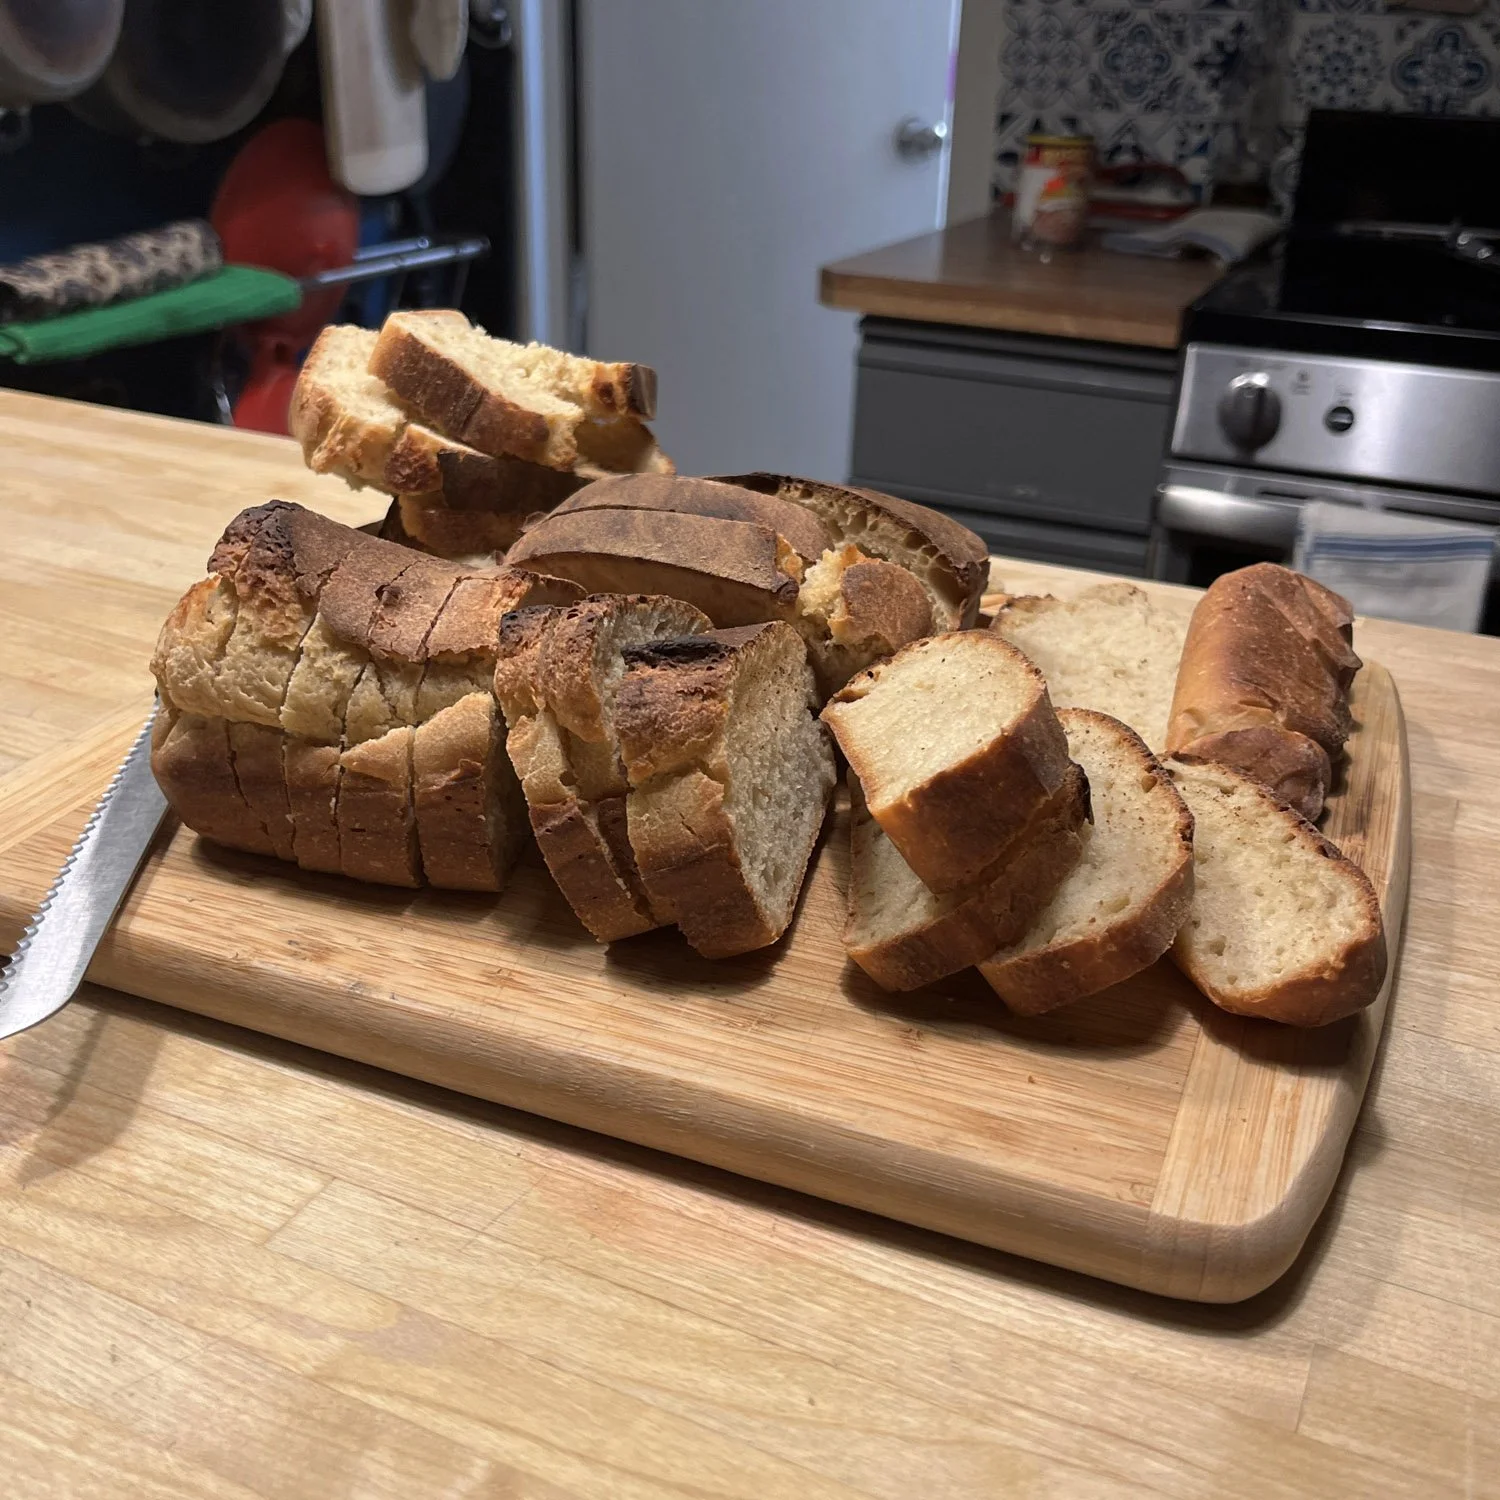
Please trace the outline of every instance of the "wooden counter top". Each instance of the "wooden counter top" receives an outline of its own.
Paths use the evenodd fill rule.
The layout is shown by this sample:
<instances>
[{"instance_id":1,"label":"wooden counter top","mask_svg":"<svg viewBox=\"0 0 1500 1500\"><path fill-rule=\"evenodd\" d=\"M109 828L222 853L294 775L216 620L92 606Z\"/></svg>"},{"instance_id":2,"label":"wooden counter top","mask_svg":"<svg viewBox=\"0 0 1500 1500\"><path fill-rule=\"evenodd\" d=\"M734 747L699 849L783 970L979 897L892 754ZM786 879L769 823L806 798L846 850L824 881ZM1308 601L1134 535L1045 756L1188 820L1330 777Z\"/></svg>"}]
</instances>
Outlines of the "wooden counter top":
<instances>
[{"instance_id":1,"label":"wooden counter top","mask_svg":"<svg viewBox=\"0 0 1500 1500\"><path fill-rule=\"evenodd\" d=\"M1358 644L1395 674L1410 725L1414 856L1406 937L1387 1036L1340 1186L1300 1263L1273 1289L1238 1307L1174 1304L820 1203L92 988L57 1018L0 1046L0 1463L16 1496L577 1500L703 1496L750 1500L990 1500L996 1496L1433 1497L1500 1496L1500 999L1500 641L1362 623ZM0 796L45 779L55 745L145 710L154 631L232 513L276 493L362 522L382 500L306 474L287 442L0 392L0 622ZM996 578L1015 588L1074 589L1089 576L1000 561Z\"/></svg>"},{"instance_id":2,"label":"wooden counter top","mask_svg":"<svg viewBox=\"0 0 1500 1500\"><path fill-rule=\"evenodd\" d=\"M997 214L959 224L831 264L821 271L820 297L824 304L884 317L1169 349L1176 348L1181 312L1222 274L1222 267L1210 260L1165 260L1119 254L1091 245L1072 251L1059 251L1047 262L1014 246L1007 216Z\"/></svg>"}]
</instances>

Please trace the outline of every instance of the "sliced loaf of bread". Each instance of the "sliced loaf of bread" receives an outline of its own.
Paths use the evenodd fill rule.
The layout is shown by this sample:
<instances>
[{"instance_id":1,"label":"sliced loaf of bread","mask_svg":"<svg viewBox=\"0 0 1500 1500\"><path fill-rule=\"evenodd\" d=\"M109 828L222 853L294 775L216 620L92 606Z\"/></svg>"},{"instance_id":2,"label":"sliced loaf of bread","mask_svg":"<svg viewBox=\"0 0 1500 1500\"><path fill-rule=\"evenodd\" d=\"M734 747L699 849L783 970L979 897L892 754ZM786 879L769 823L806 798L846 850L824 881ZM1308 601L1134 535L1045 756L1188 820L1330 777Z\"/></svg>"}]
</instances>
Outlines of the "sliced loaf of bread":
<instances>
[{"instance_id":1,"label":"sliced loaf of bread","mask_svg":"<svg viewBox=\"0 0 1500 1500\"><path fill-rule=\"evenodd\" d=\"M1055 706L1095 709L1128 724L1155 754L1162 754L1187 620L1153 603L1144 591L1124 581L1092 586L1068 601L1042 595L1010 597L995 614L992 629L1022 651L1042 670Z\"/></svg>"},{"instance_id":2,"label":"sliced loaf of bread","mask_svg":"<svg viewBox=\"0 0 1500 1500\"><path fill-rule=\"evenodd\" d=\"M1092 824L1082 830L1082 856L1021 940L980 963L981 972L1013 1012L1036 1015L1107 988L1152 964L1167 951L1187 915L1192 895L1192 817L1178 790L1139 736L1121 721L1091 710L1061 709L1059 715L1067 735L1070 754L1087 774L1093 813Z\"/></svg>"},{"instance_id":3,"label":"sliced loaf of bread","mask_svg":"<svg viewBox=\"0 0 1500 1500\"><path fill-rule=\"evenodd\" d=\"M871 814L856 777L850 775L851 821L848 914L843 936L846 952L874 981L889 991L906 991L937 981L979 962L1024 934L1081 856L1088 813L1088 782L1075 764L1019 832L989 883L974 890L936 894L917 876Z\"/></svg>"},{"instance_id":4,"label":"sliced loaf of bread","mask_svg":"<svg viewBox=\"0 0 1500 1500\"><path fill-rule=\"evenodd\" d=\"M1166 763L1194 818L1194 893L1190 910L1172 948L1173 959L1207 997L1225 1010L1302 1026L1321 1026L1367 1007L1378 997L1386 972L1387 956L1380 905L1368 878L1329 841L1261 786L1228 766L1170 761Z\"/></svg>"},{"instance_id":5,"label":"sliced loaf of bread","mask_svg":"<svg viewBox=\"0 0 1500 1500\"><path fill-rule=\"evenodd\" d=\"M628 647L615 709L618 742L631 787L627 803L629 838L652 907L671 913L691 945L706 957L727 957L774 943L789 925L836 778L832 749L815 713L815 689L801 636L786 622L771 622Z\"/></svg>"},{"instance_id":6,"label":"sliced loaf of bread","mask_svg":"<svg viewBox=\"0 0 1500 1500\"><path fill-rule=\"evenodd\" d=\"M986 884L1009 856L1013 841L1058 789L1070 767L1066 739L1040 672L1022 653L993 632L960 630L918 641L852 679L822 711L862 787L871 813L920 880L937 893L971 889Z\"/></svg>"}]
</instances>

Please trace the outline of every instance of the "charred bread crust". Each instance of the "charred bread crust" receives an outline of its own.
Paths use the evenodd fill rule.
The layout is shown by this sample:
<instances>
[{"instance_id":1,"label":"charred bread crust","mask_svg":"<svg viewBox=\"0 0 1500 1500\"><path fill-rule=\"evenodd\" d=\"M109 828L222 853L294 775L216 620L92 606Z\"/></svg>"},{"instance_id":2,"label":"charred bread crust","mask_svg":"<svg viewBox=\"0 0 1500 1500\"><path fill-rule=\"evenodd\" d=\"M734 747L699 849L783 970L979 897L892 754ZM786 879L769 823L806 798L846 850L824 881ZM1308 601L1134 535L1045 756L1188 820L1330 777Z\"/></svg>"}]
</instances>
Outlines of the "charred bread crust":
<instances>
[{"instance_id":1,"label":"charred bread crust","mask_svg":"<svg viewBox=\"0 0 1500 1500\"><path fill-rule=\"evenodd\" d=\"M702 761L713 759L729 713L729 694L740 667L740 653L764 632L781 627L775 622L718 630L714 634L665 639L625 648L626 673L617 696L617 731L621 756L633 786L657 776L694 770ZM671 669L670 690L664 692L659 669Z\"/></svg>"},{"instance_id":2,"label":"charred bread crust","mask_svg":"<svg viewBox=\"0 0 1500 1500\"><path fill-rule=\"evenodd\" d=\"M537 668L546 684L547 700L563 728L585 740L597 742L607 740L606 710L598 689L599 675L606 669L605 654L613 648L609 628L623 610L637 608L656 613L672 635L690 636L711 630L712 622L702 611L689 604L663 596L629 595L589 598L561 609L552 621Z\"/></svg>"}]
</instances>

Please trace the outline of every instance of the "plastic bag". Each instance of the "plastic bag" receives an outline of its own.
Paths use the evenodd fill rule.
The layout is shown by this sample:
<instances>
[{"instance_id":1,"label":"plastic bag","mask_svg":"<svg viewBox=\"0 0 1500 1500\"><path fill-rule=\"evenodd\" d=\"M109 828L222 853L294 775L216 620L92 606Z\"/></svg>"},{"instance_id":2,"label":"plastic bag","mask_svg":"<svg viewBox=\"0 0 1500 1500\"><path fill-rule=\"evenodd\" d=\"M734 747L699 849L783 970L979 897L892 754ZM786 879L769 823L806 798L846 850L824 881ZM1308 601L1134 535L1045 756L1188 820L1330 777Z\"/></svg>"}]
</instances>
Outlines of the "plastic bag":
<instances>
[{"instance_id":1,"label":"plastic bag","mask_svg":"<svg viewBox=\"0 0 1500 1500\"><path fill-rule=\"evenodd\" d=\"M1478 629L1486 597L1497 533L1487 528L1331 502L1311 501L1301 507L1293 566L1343 595L1358 613L1423 625L1472 632Z\"/></svg>"}]
</instances>

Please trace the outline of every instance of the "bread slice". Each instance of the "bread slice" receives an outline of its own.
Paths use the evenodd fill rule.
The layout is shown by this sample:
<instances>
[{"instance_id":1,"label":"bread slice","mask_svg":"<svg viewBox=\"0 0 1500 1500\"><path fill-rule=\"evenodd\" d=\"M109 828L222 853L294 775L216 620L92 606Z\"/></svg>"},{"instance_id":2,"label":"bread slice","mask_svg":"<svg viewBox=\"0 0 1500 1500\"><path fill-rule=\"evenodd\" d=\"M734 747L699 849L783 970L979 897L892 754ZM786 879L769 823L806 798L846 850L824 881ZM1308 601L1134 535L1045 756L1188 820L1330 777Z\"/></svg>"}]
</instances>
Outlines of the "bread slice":
<instances>
[{"instance_id":1,"label":"bread slice","mask_svg":"<svg viewBox=\"0 0 1500 1500\"><path fill-rule=\"evenodd\" d=\"M1075 764L1017 834L989 882L975 889L938 895L920 880L870 813L856 777L851 775L851 854L847 920L842 938L848 954L874 981L889 991L906 991L934 982L979 962L1025 933L1081 856L1089 806L1088 779Z\"/></svg>"},{"instance_id":2,"label":"bread slice","mask_svg":"<svg viewBox=\"0 0 1500 1500\"><path fill-rule=\"evenodd\" d=\"M985 978L1013 1011L1036 1015L1104 989L1153 964L1170 946L1187 915L1192 896L1192 817L1178 790L1139 736L1121 721L1091 710L1062 708L1058 713L1067 734L1069 753L1087 775L1093 816L1091 825L1082 831L1082 856L1022 938L979 964Z\"/></svg>"},{"instance_id":3,"label":"bread slice","mask_svg":"<svg viewBox=\"0 0 1500 1500\"><path fill-rule=\"evenodd\" d=\"M788 927L836 777L831 746L814 714L815 690L800 634L782 621L629 647L614 711L620 750L629 777L628 830L642 880L654 907L672 912L690 944L706 957L727 957L774 943Z\"/></svg>"},{"instance_id":4,"label":"bread slice","mask_svg":"<svg viewBox=\"0 0 1500 1500\"><path fill-rule=\"evenodd\" d=\"M679 601L658 597L605 595L564 608L520 610L505 617L495 674L495 691L509 725L507 749L525 796L532 828L552 876L582 922L598 940L609 943L672 920L671 913L654 908L642 884L629 840L626 801L629 784L615 744L614 703L624 672L623 652L631 645L708 630L711 623L702 613Z\"/></svg>"},{"instance_id":5,"label":"bread slice","mask_svg":"<svg viewBox=\"0 0 1500 1500\"><path fill-rule=\"evenodd\" d=\"M822 713L862 786L872 815L919 878L934 891L946 892L984 886L1026 824L1058 788L1070 765L1065 735L1050 702L1041 673L1020 652L992 632L960 630L916 642L854 678L830 700Z\"/></svg>"},{"instance_id":6,"label":"bread slice","mask_svg":"<svg viewBox=\"0 0 1500 1500\"><path fill-rule=\"evenodd\" d=\"M1049 596L1011 597L996 613L991 629L1023 651L1044 674L1054 706L1094 709L1130 725L1154 753L1161 754L1166 740L1168 715L1186 631L1186 620L1152 603L1147 593L1126 582L1113 582L1092 586L1066 602Z\"/></svg>"},{"instance_id":7,"label":"bread slice","mask_svg":"<svg viewBox=\"0 0 1500 1500\"><path fill-rule=\"evenodd\" d=\"M405 403L438 430L487 454L519 457L559 469L571 469L579 459L578 429L583 422L646 418L655 412L655 373L645 366L603 363L568 355L541 345L518 345L492 338L455 311L397 312L386 319L370 358L369 369Z\"/></svg>"},{"instance_id":8,"label":"bread slice","mask_svg":"<svg viewBox=\"0 0 1500 1500\"><path fill-rule=\"evenodd\" d=\"M1302 818L1281 804L1270 792L1228 766L1166 762L1194 818L1194 893L1190 912L1172 947L1173 959L1207 997L1224 1010L1305 1026L1321 1026L1356 1012L1377 999L1386 974L1387 954L1379 902L1366 875Z\"/></svg>"},{"instance_id":9,"label":"bread slice","mask_svg":"<svg viewBox=\"0 0 1500 1500\"><path fill-rule=\"evenodd\" d=\"M574 580L588 593L641 593L679 598L703 611L719 627L730 627L793 615L802 567L792 547L770 527L757 523L643 509L613 508L555 513L529 528L507 554L506 563Z\"/></svg>"},{"instance_id":10,"label":"bread slice","mask_svg":"<svg viewBox=\"0 0 1500 1500\"><path fill-rule=\"evenodd\" d=\"M867 557L895 563L914 575L928 593L932 608L932 630L943 631L972 628L977 621L980 600L989 579L988 549L978 535L949 517L926 506L875 491L825 483L795 476L756 473L724 478L725 482L796 504L818 518L833 535L838 545L853 544Z\"/></svg>"}]
</instances>

